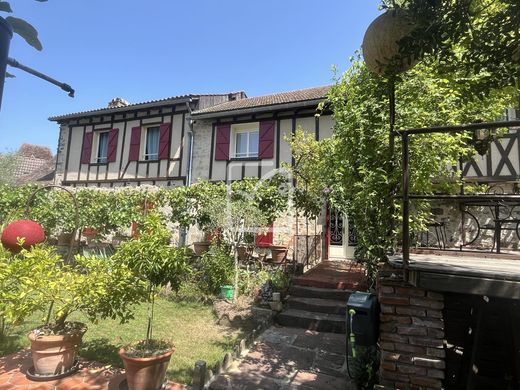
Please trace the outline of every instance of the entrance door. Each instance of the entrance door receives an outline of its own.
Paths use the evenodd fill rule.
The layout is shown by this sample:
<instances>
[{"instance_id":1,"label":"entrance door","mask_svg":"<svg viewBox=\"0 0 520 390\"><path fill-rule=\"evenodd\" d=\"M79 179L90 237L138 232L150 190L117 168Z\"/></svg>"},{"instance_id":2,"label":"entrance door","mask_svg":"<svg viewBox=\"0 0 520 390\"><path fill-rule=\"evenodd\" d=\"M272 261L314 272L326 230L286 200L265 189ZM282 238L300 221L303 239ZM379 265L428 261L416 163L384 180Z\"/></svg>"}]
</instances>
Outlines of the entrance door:
<instances>
[{"instance_id":1,"label":"entrance door","mask_svg":"<svg viewBox=\"0 0 520 390\"><path fill-rule=\"evenodd\" d=\"M354 229L348 222L348 218L342 213L334 209L329 209L328 232L328 239L329 243L328 250L329 258L344 258L351 259L353 258L356 244L356 238Z\"/></svg>"}]
</instances>

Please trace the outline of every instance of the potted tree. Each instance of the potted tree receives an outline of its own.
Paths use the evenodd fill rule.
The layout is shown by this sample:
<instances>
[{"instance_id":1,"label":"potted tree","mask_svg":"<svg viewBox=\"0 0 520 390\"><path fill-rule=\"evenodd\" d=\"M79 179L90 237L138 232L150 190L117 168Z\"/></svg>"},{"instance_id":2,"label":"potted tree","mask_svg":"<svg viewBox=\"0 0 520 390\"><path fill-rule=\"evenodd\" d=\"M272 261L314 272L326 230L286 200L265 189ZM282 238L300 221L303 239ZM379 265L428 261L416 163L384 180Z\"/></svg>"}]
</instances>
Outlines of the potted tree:
<instances>
[{"instance_id":1,"label":"potted tree","mask_svg":"<svg viewBox=\"0 0 520 390\"><path fill-rule=\"evenodd\" d=\"M33 307L39 306L42 310L48 303L48 309L45 323L30 332L28 336L31 343L32 358L34 366L28 373L29 377L52 379L73 373L76 369L75 360L77 351L87 327L83 323L67 321L70 314L81 311L92 323L101 318L119 318L123 323L132 317L131 304L141 301L145 290L143 286L127 266L116 262L109 258L76 256L72 264L64 262L54 249L43 245L39 245L29 250L23 249L13 261L20 263L19 268L28 270L31 277L23 280L25 293Z\"/></svg>"},{"instance_id":2,"label":"potted tree","mask_svg":"<svg viewBox=\"0 0 520 390\"><path fill-rule=\"evenodd\" d=\"M170 233L166 228L159 212L153 211L145 218L138 238L122 243L114 257L118 261L127 264L141 280L148 285L146 297L149 304L149 310L147 331L145 339L120 349L119 354L124 363L129 390L157 390L163 385L167 368L171 357L175 349L171 341L153 339L153 324L155 297L159 288L170 285L173 290L178 290L183 276L188 269L189 250L185 247L180 248L170 246Z\"/></svg>"}]
</instances>

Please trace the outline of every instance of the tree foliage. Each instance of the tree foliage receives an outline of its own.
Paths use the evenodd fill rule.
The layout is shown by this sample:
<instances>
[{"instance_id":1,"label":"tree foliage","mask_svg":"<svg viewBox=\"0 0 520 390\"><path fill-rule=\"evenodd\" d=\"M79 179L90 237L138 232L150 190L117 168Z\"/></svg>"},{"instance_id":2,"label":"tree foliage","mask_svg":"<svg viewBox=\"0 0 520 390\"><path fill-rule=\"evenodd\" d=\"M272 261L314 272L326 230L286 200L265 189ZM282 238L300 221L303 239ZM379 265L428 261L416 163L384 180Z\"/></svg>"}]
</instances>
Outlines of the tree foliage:
<instances>
[{"instance_id":1,"label":"tree foliage","mask_svg":"<svg viewBox=\"0 0 520 390\"><path fill-rule=\"evenodd\" d=\"M400 206L393 196L399 191L401 174L399 139L393 159L390 152L389 131L389 81L370 73L360 59L353 59L351 68L338 78L329 95L328 103L333 112L335 123L333 140L319 141L297 135L293 151L296 162L300 158L315 158L306 156L315 150L322 161L309 163L304 169L312 180L313 192L330 191L329 198L332 205L346 213L356 229L358 241L356 256L367 264L370 271L375 271L375 266L396 244L396 231L391 221L400 220ZM479 76L468 76L464 71L456 72L448 79L439 74L439 68L430 64L420 64L402 76L396 83L396 129L492 120L500 117L505 107L510 106L513 98L509 90L494 90L484 99L468 92L468 84L479 81ZM443 183L443 190L449 190L459 174L452 169L461 155L475 154L468 142L471 136L465 133L453 134L438 134L413 136L410 141L411 191L418 193L432 193L439 190L439 183ZM412 218L412 229L420 230L430 217L426 204L416 203ZM326 153L319 152L321 142Z\"/></svg>"},{"instance_id":2,"label":"tree foliage","mask_svg":"<svg viewBox=\"0 0 520 390\"><path fill-rule=\"evenodd\" d=\"M453 73L478 76L469 87L473 93L483 97L490 91L496 88L520 86L520 2L514 0L382 0L382 6L392 8L399 7L409 11L413 20L417 22L417 29L401 42L403 52L428 61L436 62L438 71L448 78Z\"/></svg>"},{"instance_id":3,"label":"tree foliage","mask_svg":"<svg viewBox=\"0 0 520 390\"><path fill-rule=\"evenodd\" d=\"M12 16L8 16L4 19L12 26L14 32L24 39L29 45L40 51L44 48L43 47L38 37L38 33L36 29L28 22L23 19ZM9 2L5 1L0 1L0 12L12 13L13 11ZM45 2L48 0L35 0L41 2Z\"/></svg>"}]
</instances>

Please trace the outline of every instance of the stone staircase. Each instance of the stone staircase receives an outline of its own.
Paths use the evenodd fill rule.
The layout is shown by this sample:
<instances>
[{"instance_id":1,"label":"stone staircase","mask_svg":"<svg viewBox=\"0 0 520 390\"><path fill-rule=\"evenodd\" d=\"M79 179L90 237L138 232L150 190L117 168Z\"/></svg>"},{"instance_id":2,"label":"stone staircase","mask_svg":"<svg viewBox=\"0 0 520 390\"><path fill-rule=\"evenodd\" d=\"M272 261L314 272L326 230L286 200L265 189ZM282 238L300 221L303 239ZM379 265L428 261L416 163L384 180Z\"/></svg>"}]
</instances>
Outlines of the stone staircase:
<instances>
[{"instance_id":1,"label":"stone staircase","mask_svg":"<svg viewBox=\"0 0 520 390\"><path fill-rule=\"evenodd\" d=\"M320 332L346 333L346 313L347 301L352 291L366 289L364 271L348 262L324 262L303 276L295 277L286 304L285 310L278 314L276 320L278 324L284 326L308 329Z\"/></svg>"}]
</instances>

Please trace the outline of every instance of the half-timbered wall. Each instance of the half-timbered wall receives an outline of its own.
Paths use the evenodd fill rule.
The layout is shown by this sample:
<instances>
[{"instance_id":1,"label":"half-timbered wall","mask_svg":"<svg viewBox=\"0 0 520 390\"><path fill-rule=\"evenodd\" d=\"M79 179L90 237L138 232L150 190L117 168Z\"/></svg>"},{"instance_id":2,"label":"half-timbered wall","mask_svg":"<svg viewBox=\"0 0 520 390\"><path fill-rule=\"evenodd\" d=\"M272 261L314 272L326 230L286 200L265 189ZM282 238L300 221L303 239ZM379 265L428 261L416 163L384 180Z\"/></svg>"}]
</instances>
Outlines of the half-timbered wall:
<instances>
[{"instance_id":1,"label":"half-timbered wall","mask_svg":"<svg viewBox=\"0 0 520 390\"><path fill-rule=\"evenodd\" d=\"M492 142L485 156L476 155L470 161L461 163L460 167L465 178L483 182L492 182L515 181L520 177L520 128L510 128L508 132L500 138ZM504 120L513 120L520 119L520 110L514 109L506 109Z\"/></svg>"},{"instance_id":2,"label":"half-timbered wall","mask_svg":"<svg viewBox=\"0 0 520 390\"><path fill-rule=\"evenodd\" d=\"M511 128L507 134L492 142L485 156L476 155L470 161L463 164L463 176L469 179L491 182L510 181L516 181L520 176L520 129L515 128Z\"/></svg>"},{"instance_id":3,"label":"half-timbered wall","mask_svg":"<svg viewBox=\"0 0 520 390\"><path fill-rule=\"evenodd\" d=\"M274 113L223 118L216 120L195 120L193 127L194 136L193 155L193 180L230 181L238 180L248 177L267 177L276 169L281 168L283 163L291 163L292 157L289 144L284 140L300 127L306 132L312 134L319 140L332 136L333 121L330 115L315 116L315 110L307 110L296 113L292 112ZM233 158L233 125L256 124L260 129L259 156L254 158ZM268 147L270 140L268 132L262 134L262 127L268 128L272 122L272 145ZM264 155L265 150L269 147L273 148Z\"/></svg>"},{"instance_id":4,"label":"half-timbered wall","mask_svg":"<svg viewBox=\"0 0 520 390\"><path fill-rule=\"evenodd\" d=\"M61 124L56 182L64 185L109 187L147 184L163 186L168 185L174 186L184 184L186 179L188 158L187 150L188 112L185 105L162 107L157 109L78 119ZM161 128L161 141L167 139L167 145L159 145L168 149L160 156L158 160L144 160L144 148L147 127L157 126ZM111 151L116 154L106 162L96 162L98 148L99 136L101 132L112 132L110 140L115 145ZM132 134L138 131L138 157L132 157ZM170 133L162 135L166 130ZM90 143L90 147L85 143Z\"/></svg>"}]
</instances>

